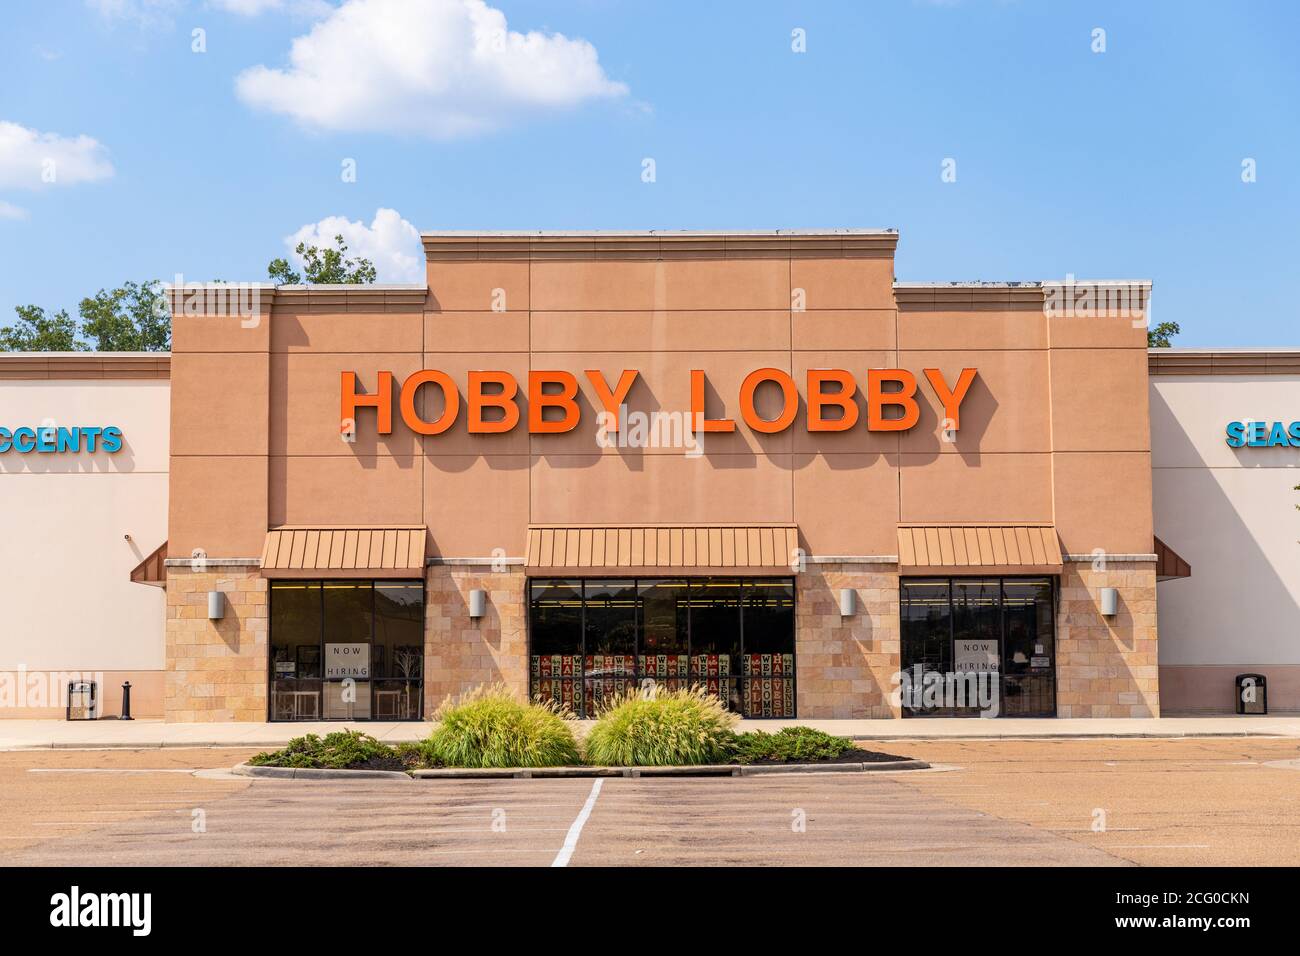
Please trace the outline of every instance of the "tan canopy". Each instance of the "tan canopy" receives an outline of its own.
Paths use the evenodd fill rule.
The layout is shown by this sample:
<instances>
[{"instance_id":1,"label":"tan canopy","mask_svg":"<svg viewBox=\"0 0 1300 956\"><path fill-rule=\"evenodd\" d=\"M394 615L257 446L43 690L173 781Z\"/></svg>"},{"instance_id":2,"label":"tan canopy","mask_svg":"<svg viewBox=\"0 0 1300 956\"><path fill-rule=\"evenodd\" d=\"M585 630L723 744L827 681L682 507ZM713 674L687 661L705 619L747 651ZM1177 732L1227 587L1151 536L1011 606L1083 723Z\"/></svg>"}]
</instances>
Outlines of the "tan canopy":
<instances>
[{"instance_id":1,"label":"tan canopy","mask_svg":"<svg viewBox=\"0 0 1300 956\"><path fill-rule=\"evenodd\" d=\"M423 526L337 527L282 527L268 531L262 557L262 574L267 577L292 578L315 577L423 577L427 531Z\"/></svg>"},{"instance_id":2,"label":"tan canopy","mask_svg":"<svg viewBox=\"0 0 1300 956\"><path fill-rule=\"evenodd\" d=\"M1055 528L1050 525L1018 524L1005 525L978 524L974 525L910 525L897 528L900 570L915 573L1032 573L1057 574L1062 571L1063 557Z\"/></svg>"},{"instance_id":3,"label":"tan canopy","mask_svg":"<svg viewBox=\"0 0 1300 956\"><path fill-rule=\"evenodd\" d=\"M747 525L529 526L525 565L532 575L633 574L675 575L767 575L790 574L797 558L798 534L794 524Z\"/></svg>"}]
</instances>

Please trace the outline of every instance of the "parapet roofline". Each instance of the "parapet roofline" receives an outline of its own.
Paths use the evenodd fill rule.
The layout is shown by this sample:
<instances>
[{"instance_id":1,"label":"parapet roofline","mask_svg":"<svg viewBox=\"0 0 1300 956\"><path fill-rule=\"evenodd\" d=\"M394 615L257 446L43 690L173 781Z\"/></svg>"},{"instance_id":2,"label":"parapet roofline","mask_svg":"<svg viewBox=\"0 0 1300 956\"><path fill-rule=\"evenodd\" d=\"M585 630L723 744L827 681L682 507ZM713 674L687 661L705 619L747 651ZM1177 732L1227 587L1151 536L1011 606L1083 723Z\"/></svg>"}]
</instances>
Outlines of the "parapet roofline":
<instances>
[{"instance_id":1,"label":"parapet roofline","mask_svg":"<svg viewBox=\"0 0 1300 956\"><path fill-rule=\"evenodd\" d=\"M714 230L520 230L439 230L420 232L421 238L448 239L482 238L486 239L509 238L550 238L571 239L575 238L610 239L644 237L675 238L723 237L772 238L851 236L898 236L898 229L863 229L842 228L836 229Z\"/></svg>"},{"instance_id":2,"label":"parapet roofline","mask_svg":"<svg viewBox=\"0 0 1300 956\"><path fill-rule=\"evenodd\" d=\"M1245 356L1262 355L1300 355L1300 346L1285 346L1283 347L1227 347L1223 348L1209 347L1177 347L1153 348L1149 350L1152 354L1177 356L1181 355L1198 356L1223 355L1241 355Z\"/></svg>"},{"instance_id":3,"label":"parapet roofline","mask_svg":"<svg viewBox=\"0 0 1300 956\"><path fill-rule=\"evenodd\" d=\"M425 232L420 235L428 262L466 261L629 260L640 261L718 259L860 258L892 260L899 238L897 230L857 229L834 229L812 230L792 229L784 230L711 230L451 231Z\"/></svg>"},{"instance_id":4,"label":"parapet roofline","mask_svg":"<svg viewBox=\"0 0 1300 956\"><path fill-rule=\"evenodd\" d=\"M210 288L219 290L224 286L229 286L233 289L254 289L271 292L362 291L380 292L389 291L398 291L402 292L427 290L427 283L381 283L359 284L350 283L332 284L287 284L281 285L263 282L225 282L215 283L197 282L178 285L171 283L162 283L162 287L169 292L176 291L182 292L204 290Z\"/></svg>"},{"instance_id":5,"label":"parapet roofline","mask_svg":"<svg viewBox=\"0 0 1300 956\"><path fill-rule=\"evenodd\" d=\"M22 361L30 359L51 360L113 361L116 360L169 359L172 353L165 351L77 351L73 352L61 351L23 351L19 352L0 352L0 361Z\"/></svg>"},{"instance_id":6,"label":"parapet roofline","mask_svg":"<svg viewBox=\"0 0 1300 956\"><path fill-rule=\"evenodd\" d=\"M1046 280L923 282L894 282L894 289L1037 289L1054 286L1065 286L1065 280L1055 279ZM1089 286L1104 288L1134 288L1151 289L1153 282L1149 279L1082 279L1076 278L1070 281L1074 287Z\"/></svg>"},{"instance_id":7,"label":"parapet roofline","mask_svg":"<svg viewBox=\"0 0 1300 956\"><path fill-rule=\"evenodd\" d=\"M1227 376L1300 375L1300 347L1280 348L1152 348L1148 350L1148 368L1150 374L1160 376L1195 375Z\"/></svg>"}]
</instances>

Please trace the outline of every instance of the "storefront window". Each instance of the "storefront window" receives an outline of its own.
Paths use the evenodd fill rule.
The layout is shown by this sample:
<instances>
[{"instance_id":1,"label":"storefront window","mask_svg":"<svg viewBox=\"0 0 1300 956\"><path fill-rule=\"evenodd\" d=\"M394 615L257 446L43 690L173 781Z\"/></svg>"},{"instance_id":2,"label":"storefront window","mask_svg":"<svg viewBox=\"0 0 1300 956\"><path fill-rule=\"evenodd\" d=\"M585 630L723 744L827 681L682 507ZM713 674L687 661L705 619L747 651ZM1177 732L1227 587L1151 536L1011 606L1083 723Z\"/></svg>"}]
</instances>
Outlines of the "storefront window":
<instances>
[{"instance_id":1,"label":"storefront window","mask_svg":"<svg viewBox=\"0 0 1300 956\"><path fill-rule=\"evenodd\" d=\"M373 585L368 582L325 582L323 586L324 609L323 613L324 635L323 662L325 681L323 707L325 719L369 719L371 715L370 681L372 664Z\"/></svg>"},{"instance_id":2,"label":"storefront window","mask_svg":"<svg viewBox=\"0 0 1300 956\"><path fill-rule=\"evenodd\" d=\"M931 580L904 580L900 582L901 651L905 690L912 687L916 696L903 698L904 715L974 716L983 713L1018 716L1053 716L1055 712L1054 584L1052 579L999 579L954 578ZM972 696L977 686L966 682L964 698L951 693L960 681L979 680L984 697ZM937 679L947 682L942 694Z\"/></svg>"},{"instance_id":3,"label":"storefront window","mask_svg":"<svg viewBox=\"0 0 1300 956\"><path fill-rule=\"evenodd\" d=\"M637 686L636 635L637 623L636 616L637 595L634 581L586 581L584 585L584 698L591 709L599 709L602 701L625 694Z\"/></svg>"},{"instance_id":4,"label":"storefront window","mask_svg":"<svg viewBox=\"0 0 1300 956\"><path fill-rule=\"evenodd\" d=\"M532 694L565 706L583 717L595 714L604 699L650 682L673 690L696 685L716 695L730 708L751 716L794 716L794 584L790 579L762 580L714 578L683 580L535 580L530 583L529 617Z\"/></svg>"},{"instance_id":5,"label":"storefront window","mask_svg":"<svg viewBox=\"0 0 1300 956\"><path fill-rule=\"evenodd\" d=\"M907 581L902 586L900 612L903 644L902 655L907 670L919 665L921 675L930 671L945 673L952 669L952 626L949 582L945 580L935 581Z\"/></svg>"},{"instance_id":6,"label":"storefront window","mask_svg":"<svg viewBox=\"0 0 1300 956\"><path fill-rule=\"evenodd\" d=\"M404 720L417 718L421 710L424 658L424 596L422 583L411 581L376 582L374 588L374 631L372 656L373 716L379 720Z\"/></svg>"},{"instance_id":7,"label":"storefront window","mask_svg":"<svg viewBox=\"0 0 1300 956\"><path fill-rule=\"evenodd\" d=\"M424 591L422 582L323 581L272 581L270 587L271 694L270 720L371 719L400 720L422 718Z\"/></svg>"},{"instance_id":8,"label":"storefront window","mask_svg":"<svg viewBox=\"0 0 1300 956\"><path fill-rule=\"evenodd\" d=\"M748 582L745 592L743 618L744 652L742 669L744 705L742 712L754 717L793 717L795 713L794 682L794 583L787 580L772 581L757 580Z\"/></svg>"},{"instance_id":9,"label":"storefront window","mask_svg":"<svg viewBox=\"0 0 1300 956\"><path fill-rule=\"evenodd\" d=\"M270 583L271 701L270 717L274 720L321 720L321 586L318 582L274 581Z\"/></svg>"},{"instance_id":10,"label":"storefront window","mask_svg":"<svg viewBox=\"0 0 1300 956\"><path fill-rule=\"evenodd\" d=\"M530 602L529 613L531 643L530 667L534 695L553 701L577 713L583 713L582 655L583 651L582 614L582 581L535 581L530 584Z\"/></svg>"},{"instance_id":11,"label":"storefront window","mask_svg":"<svg viewBox=\"0 0 1300 956\"><path fill-rule=\"evenodd\" d=\"M741 621L742 582L738 580L703 580L690 582L690 632L691 636L690 681L728 704L730 709L743 713L740 680L742 660Z\"/></svg>"}]
</instances>

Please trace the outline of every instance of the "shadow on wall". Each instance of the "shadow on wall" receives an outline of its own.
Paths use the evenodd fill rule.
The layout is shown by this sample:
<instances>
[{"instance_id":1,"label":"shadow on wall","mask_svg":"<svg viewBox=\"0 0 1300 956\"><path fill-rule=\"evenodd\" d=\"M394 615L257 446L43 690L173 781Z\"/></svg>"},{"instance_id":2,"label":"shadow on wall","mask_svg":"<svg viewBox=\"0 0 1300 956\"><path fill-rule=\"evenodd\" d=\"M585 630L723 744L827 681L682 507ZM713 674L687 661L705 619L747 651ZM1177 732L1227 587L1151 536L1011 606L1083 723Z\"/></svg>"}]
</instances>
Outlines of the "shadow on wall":
<instances>
[{"instance_id":1,"label":"shadow on wall","mask_svg":"<svg viewBox=\"0 0 1300 956\"><path fill-rule=\"evenodd\" d=\"M1168 602L1160 618L1159 644L1161 665L1184 667L1218 665L1269 674L1268 664L1286 664L1280 660L1261 660L1259 648L1267 642L1279 647L1293 643L1300 616L1300 605L1234 503L1159 390L1152 387L1150 409L1153 434L1158 434L1172 461L1200 464L1153 467L1156 534L1192 565L1192 578L1159 583L1158 602ZM1240 468L1229 471L1273 471L1287 490L1300 482L1286 449L1234 449ZM1214 629L1215 661L1186 660L1190 655L1180 653L1180 627L1187 627L1183 617L1205 622ZM1176 708L1232 712L1235 692L1228 680L1210 703L1174 701ZM1291 503L1280 503L1276 521L1283 522L1300 512L1286 513ZM1296 562L1300 562L1300 547L1297 543ZM1232 616L1231 628L1222 619Z\"/></svg>"}]
</instances>

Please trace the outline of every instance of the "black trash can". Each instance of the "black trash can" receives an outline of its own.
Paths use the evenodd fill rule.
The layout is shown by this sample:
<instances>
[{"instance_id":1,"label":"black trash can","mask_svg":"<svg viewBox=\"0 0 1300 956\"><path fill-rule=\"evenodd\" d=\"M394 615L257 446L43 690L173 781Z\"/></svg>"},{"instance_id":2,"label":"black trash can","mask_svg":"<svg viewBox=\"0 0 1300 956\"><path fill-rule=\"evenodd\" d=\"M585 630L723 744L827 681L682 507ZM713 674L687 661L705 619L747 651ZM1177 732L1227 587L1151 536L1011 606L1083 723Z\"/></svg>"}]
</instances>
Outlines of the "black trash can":
<instances>
[{"instance_id":1,"label":"black trash can","mask_svg":"<svg viewBox=\"0 0 1300 956\"><path fill-rule=\"evenodd\" d=\"M1267 680L1265 676L1260 674L1240 674L1235 677L1236 697L1236 713L1240 715L1264 715L1268 714L1267 703Z\"/></svg>"},{"instance_id":2,"label":"black trash can","mask_svg":"<svg viewBox=\"0 0 1300 956\"><path fill-rule=\"evenodd\" d=\"M67 700L66 719L70 721L75 720L94 720L97 716L97 683L93 681L70 681L67 686Z\"/></svg>"}]
</instances>

